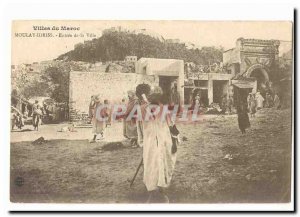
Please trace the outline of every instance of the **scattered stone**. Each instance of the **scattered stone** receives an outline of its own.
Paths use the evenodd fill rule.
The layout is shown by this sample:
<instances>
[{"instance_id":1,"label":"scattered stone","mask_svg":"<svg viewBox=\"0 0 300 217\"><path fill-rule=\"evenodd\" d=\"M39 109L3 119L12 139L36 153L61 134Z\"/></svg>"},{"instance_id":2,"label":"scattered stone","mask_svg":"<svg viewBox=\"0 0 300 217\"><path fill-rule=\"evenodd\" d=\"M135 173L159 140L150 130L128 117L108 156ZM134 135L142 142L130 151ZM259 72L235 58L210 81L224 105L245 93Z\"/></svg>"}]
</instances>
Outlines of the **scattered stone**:
<instances>
[{"instance_id":1,"label":"scattered stone","mask_svg":"<svg viewBox=\"0 0 300 217\"><path fill-rule=\"evenodd\" d=\"M216 183L218 181L215 179L211 179L208 181L208 185L209 183L211 185Z\"/></svg>"},{"instance_id":2,"label":"scattered stone","mask_svg":"<svg viewBox=\"0 0 300 217\"><path fill-rule=\"evenodd\" d=\"M224 133L216 132L212 132L212 134L217 135L226 135Z\"/></svg>"},{"instance_id":3,"label":"scattered stone","mask_svg":"<svg viewBox=\"0 0 300 217\"><path fill-rule=\"evenodd\" d=\"M102 146L102 150L105 151L112 151L120 149L123 149L124 147L124 145L120 142L110 142L112 143L108 143Z\"/></svg>"},{"instance_id":4,"label":"scattered stone","mask_svg":"<svg viewBox=\"0 0 300 217\"><path fill-rule=\"evenodd\" d=\"M46 142L47 141L43 138L45 137L40 137L31 143L34 145L40 145Z\"/></svg>"},{"instance_id":5,"label":"scattered stone","mask_svg":"<svg viewBox=\"0 0 300 217\"><path fill-rule=\"evenodd\" d=\"M65 126L63 127L59 130L56 132L77 132L77 130L75 130L75 125L73 124L71 125Z\"/></svg>"},{"instance_id":6,"label":"scattered stone","mask_svg":"<svg viewBox=\"0 0 300 217\"><path fill-rule=\"evenodd\" d=\"M58 132L67 132L68 131L68 127L66 126L64 127L63 128L62 126L61 131Z\"/></svg>"},{"instance_id":7,"label":"scattered stone","mask_svg":"<svg viewBox=\"0 0 300 217\"><path fill-rule=\"evenodd\" d=\"M270 173L276 173L278 171L276 170L269 170Z\"/></svg>"},{"instance_id":8,"label":"scattered stone","mask_svg":"<svg viewBox=\"0 0 300 217\"><path fill-rule=\"evenodd\" d=\"M233 158L231 154L226 154L224 157L224 159L232 160Z\"/></svg>"},{"instance_id":9,"label":"scattered stone","mask_svg":"<svg viewBox=\"0 0 300 217\"><path fill-rule=\"evenodd\" d=\"M188 141L188 138L184 136L182 137L182 141Z\"/></svg>"},{"instance_id":10,"label":"scattered stone","mask_svg":"<svg viewBox=\"0 0 300 217\"><path fill-rule=\"evenodd\" d=\"M245 178L249 181L251 180L251 174L248 174L248 176L247 174Z\"/></svg>"}]
</instances>

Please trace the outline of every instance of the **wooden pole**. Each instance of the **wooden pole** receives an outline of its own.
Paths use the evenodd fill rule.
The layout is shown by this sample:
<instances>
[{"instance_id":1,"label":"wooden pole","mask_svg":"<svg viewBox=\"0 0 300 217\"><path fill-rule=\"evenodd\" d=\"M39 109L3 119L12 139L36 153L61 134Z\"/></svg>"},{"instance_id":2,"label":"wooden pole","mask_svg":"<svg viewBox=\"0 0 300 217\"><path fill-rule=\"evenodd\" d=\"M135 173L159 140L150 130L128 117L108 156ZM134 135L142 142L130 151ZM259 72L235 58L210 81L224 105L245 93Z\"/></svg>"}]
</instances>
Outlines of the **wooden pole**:
<instances>
[{"instance_id":1,"label":"wooden pole","mask_svg":"<svg viewBox=\"0 0 300 217\"><path fill-rule=\"evenodd\" d=\"M138 167L132 179L130 184L130 188L131 188L139 171L141 166L143 165L143 158L142 158Z\"/></svg>"}]
</instances>

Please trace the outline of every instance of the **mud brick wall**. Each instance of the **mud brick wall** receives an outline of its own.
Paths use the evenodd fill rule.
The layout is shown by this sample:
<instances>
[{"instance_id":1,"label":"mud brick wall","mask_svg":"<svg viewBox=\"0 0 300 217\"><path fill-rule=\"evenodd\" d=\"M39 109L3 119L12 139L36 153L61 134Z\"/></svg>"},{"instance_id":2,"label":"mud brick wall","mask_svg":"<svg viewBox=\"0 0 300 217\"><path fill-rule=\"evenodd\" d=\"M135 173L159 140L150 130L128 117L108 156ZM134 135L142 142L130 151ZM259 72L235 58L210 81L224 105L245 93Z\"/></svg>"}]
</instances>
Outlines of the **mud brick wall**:
<instances>
[{"instance_id":1,"label":"mud brick wall","mask_svg":"<svg viewBox=\"0 0 300 217\"><path fill-rule=\"evenodd\" d=\"M136 86L141 83L147 83L151 85L158 84L158 77L153 76L143 75L132 73L114 73L92 72L86 72L72 71L70 73L69 106L70 117L70 121L74 122L85 121L88 115L88 109L90 101L92 95L99 95L102 103L106 98L111 103L121 103L122 99L127 97L127 90L135 90Z\"/></svg>"}]
</instances>

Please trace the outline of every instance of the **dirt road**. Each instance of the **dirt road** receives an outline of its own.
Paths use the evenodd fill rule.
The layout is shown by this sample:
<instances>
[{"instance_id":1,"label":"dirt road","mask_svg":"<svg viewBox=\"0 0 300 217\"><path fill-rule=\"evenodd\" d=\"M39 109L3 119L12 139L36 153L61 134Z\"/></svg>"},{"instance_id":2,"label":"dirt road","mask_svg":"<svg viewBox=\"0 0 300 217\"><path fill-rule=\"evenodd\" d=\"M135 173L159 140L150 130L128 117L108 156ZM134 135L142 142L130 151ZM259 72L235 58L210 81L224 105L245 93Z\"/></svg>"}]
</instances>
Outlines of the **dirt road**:
<instances>
[{"instance_id":1,"label":"dirt road","mask_svg":"<svg viewBox=\"0 0 300 217\"><path fill-rule=\"evenodd\" d=\"M291 115L289 110L282 110L264 109L258 113L256 117L250 119L251 127L244 136L239 132L236 115L205 118L200 122L192 125L180 124L178 127L182 135L187 138L178 148L176 167L171 185L167 192L172 203L264 202L288 202L290 195L291 132ZM125 141L124 147L113 151L104 151L100 149L106 142L89 143L87 139L90 135L88 129L80 129L75 133L67 133L52 139L50 131L57 129L52 126L43 126L39 132L24 132L26 136L21 133L12 133L11 154L11 202L42 202L127 203L144 203L147 198L147 192L142 182L142 170L138 175L133 188L130 190L128 180L132 177L141 158L142 148L131 149ZM29 141L45 134L46 143L34 145ZM32 138L21 142L21 137Z\"/></svg>"}]
</instances>

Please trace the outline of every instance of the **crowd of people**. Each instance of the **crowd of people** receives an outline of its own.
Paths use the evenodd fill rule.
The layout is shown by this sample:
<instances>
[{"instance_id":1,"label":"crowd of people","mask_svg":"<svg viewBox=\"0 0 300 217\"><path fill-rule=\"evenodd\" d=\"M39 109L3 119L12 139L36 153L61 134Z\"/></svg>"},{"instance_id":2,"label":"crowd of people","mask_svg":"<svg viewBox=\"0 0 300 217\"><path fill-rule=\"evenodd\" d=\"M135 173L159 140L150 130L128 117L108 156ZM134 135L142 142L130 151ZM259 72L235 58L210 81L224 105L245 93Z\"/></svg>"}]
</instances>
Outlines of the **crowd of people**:
<instances>
[{"instance_id":1,"label":"crowd of people","mask_svg":"<svg viewBox=\"0 0 300 217\"><path fill-rule=\"evenodd\" d=\"M278 109L281 107L281 103L279 97L277 93L270 90L266 91L265 90L263 96L260 91L255 92L257 93L252 92L248 93L249 89L239 89L235 94L237 95L234 97L231 95L227 96L225 93L221 98L219 104L214 103L210 105L206 108L206 111L210 111L210 109L216 109L217 114L232 114L235 107L238 118L238 124L242 134L246 133L246 129L250 127L250 123L248 113L250 114L250 117L254 117L257 111L263 108L273 108ZM201 100L201 96L197 92L191 100L193 108L201 108L198 110L203 111L203 103Z\"/></svg>"},{"instance_id":2,"label":"crowd of people","mask_svg":"<svg viewBox=\"0 0 300 217\"><path fill-rule=\"evenodd\" d=\"M29 119L29 117L32 117L32 122L33 130L39 131L39 125L43 124L42 123L43 116L46 123L46 119L51 119L50 117L50 113L54 113L53 112L49 110L49 106L45 103L41 105L39 101L35 100L34 104L30 105L30 106L29 110L27 105L26 105L23 112L20 111L16 108L12 106L11 111L11 129L12 131L16 127L21 130L25 125L25 121Z\"/></svg>"},{"instance_id":3,"label":"crowd of people","mask_svg":"<svg viewBox=\"0 0 300 217\"><path fill-rule=\"evenodd\" d=\"M271 92L266 92L264 98L261 94L260 91L255 92L257 93L250 92L246 98L245 96L246 94L241 90L237 98L237 103L236 103L238 118L238 124L242 134L246 133L246 129L250 127L250 123L248 113L250 113L250 117L255 117L256 112L261 109L264 108L270 108L274 107L275 109L279 109L280 107L280 100L277 94L277 93L272 94Z\"/></svg>"},{"instance_id":4,"label":"crowd of people","mask_svg":"<svg viewBox=\"0 0 300 217\"><path fill-rule=\"evenodd\" d=\"M14 109L11 109L11 130L14 130L14 127L17 127L17 129L22 129L23 125L24 127L24 122L23 115L19 112Z\"/></svg>"},{"instance_id":5,"label":"crowd of people","mask_svg":"<svg viewBox=\"0 0 300 217\"><path fill-rule=\"evenodd\" d=\"M263 108L270 108L275 107L273 108L279 109L280 107L280 100L277 94L275 93L272 97L272 94L268 92L265 95L265 99L261 94L259 90L258 92L254 93L249 93L247 98L248 110L250 113L252 117L254 117L257 110L259 110Z\"/></svg>"}]
</instances>

